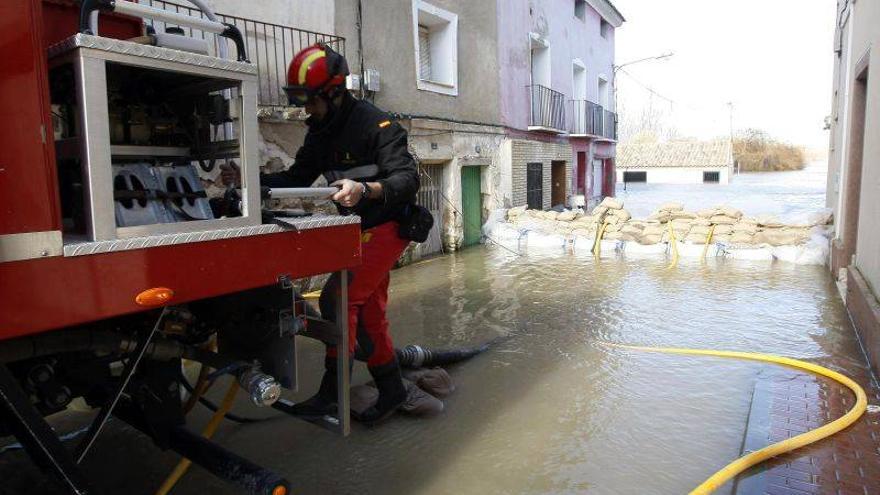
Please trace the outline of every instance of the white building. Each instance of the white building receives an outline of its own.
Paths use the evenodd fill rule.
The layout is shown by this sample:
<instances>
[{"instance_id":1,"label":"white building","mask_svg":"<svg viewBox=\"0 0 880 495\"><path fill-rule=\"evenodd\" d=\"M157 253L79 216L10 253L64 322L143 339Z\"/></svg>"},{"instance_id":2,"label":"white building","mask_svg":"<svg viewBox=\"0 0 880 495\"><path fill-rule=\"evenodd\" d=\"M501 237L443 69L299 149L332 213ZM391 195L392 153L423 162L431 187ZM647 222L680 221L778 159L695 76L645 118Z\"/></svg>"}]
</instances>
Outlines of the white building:
<instances>
[{"instance_id":1,"label":"white building","mask_svg":"<svg viewBox=\"0 0 880 495\"><path fill-rule=\"evenodd\" d=\"M617 151L617 183L634 182L676 184L714 183L725 184L729 183L733 169L732 147L729 139L715 141L676 141L657 143L637 143L619 144Z\"/></svg>"},{"instance_id":2,"label":"white building","mask_svg":"<svg viewBox=\"0 0 880 495\"><path fill-rule=\"evenodd\" d=\"M826 202L834 211L834 237L831 244L830 269L845 288L845 304L875 372L880 365L880 246L880 147L880 73L880 3L873 1L838 0L837 34L834 38L835 63L828 176Z\"/></svg>"}]
</instances>

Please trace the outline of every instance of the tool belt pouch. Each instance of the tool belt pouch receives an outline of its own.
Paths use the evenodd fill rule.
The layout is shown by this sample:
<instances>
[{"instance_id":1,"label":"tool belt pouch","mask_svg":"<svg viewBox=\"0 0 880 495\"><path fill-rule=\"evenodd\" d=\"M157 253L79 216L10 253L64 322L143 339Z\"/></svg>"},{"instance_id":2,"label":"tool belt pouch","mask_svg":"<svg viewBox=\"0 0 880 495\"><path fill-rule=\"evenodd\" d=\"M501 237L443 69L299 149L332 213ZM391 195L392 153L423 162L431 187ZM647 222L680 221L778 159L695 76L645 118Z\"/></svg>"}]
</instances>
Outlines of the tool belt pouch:
<instances>
[{"instance_id":1,"label":"tool belt pouch","mask_svg":"<svg viewBox=\"0 0 880 495\"><path fill-rule=\"evenodd\" d=\"M426 240L434 223L434 219L430 211L422 206L414 204L408 204L403 207L398 218L399 228L399 235L401 238L420 243Z\"/></svg>"}]
</instances>

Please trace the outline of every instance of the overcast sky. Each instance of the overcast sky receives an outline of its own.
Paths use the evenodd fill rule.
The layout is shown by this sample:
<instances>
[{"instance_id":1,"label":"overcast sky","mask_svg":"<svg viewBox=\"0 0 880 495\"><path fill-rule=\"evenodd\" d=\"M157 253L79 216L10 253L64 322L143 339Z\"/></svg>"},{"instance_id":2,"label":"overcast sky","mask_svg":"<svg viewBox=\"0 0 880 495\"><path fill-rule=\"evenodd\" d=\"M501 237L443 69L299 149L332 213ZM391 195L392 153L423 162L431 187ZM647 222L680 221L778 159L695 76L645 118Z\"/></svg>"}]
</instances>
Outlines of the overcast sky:
<instances>
[{"instance_id":1,"label":"overcast sky","mask_svg":"<svg viewBox=\"0 0 880 495\"><path fill-rule=\"evenodd\" d=\"M616 33L616 64L673 51L675 55L668 60L645 62L622 69L629 74L617 74L621 112L637 112L653 97L653 104L663 109L680 133L687 136L708 137L727 134L729 126L727 101L734 102L734 128L739 129L749 127L761 128L786 141L817 147L827 146L827 135L822 122L831 109L835 4L834 0L612 0L628 21ZM652 88L658 95L652 95L644 86Z\"/></svg>"}]
</instances>

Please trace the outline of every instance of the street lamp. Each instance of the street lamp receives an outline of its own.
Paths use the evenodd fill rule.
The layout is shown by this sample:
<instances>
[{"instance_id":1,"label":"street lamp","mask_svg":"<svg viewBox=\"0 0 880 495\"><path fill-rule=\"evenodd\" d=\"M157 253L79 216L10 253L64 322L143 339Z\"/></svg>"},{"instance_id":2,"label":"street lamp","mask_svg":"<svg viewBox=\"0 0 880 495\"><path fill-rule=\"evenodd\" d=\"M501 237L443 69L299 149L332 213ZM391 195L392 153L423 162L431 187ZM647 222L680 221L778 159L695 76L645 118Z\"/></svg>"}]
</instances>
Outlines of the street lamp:
<instances>
[{"instance_id":1,"label":"street lamp","mask_svg":"<svg viewBox=\"0 0 880 495\"><path fill-rule=\"evenodd\" d=\"M648 61L664 60L674 56L674 52L668 52L655 56L647 57L631 61L618 65L613 66L612 81L612 86L614 97L614 104L615 124L617 124L618 119L617 110L618 90L616 82L616 73L624 67Z\"/></svg>"}]
</instances>

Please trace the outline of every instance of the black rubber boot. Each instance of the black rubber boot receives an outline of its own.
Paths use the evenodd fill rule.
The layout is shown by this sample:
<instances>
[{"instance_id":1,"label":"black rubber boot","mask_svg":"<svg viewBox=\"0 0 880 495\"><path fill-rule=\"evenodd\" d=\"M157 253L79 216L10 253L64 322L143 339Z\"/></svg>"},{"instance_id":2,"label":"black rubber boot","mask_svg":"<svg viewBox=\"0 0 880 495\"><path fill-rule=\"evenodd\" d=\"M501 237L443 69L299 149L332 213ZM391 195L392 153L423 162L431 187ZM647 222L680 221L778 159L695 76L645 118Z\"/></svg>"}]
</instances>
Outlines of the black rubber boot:
<instances>
[{"instance_id":1,"label":"black rubber boot","mask_svg":"<svg viewBox=\"0 0 880 495\"><path fill-rule=\"evenodd\" d=\"M298 416L309 417L322 417L326 415L335 415L337 411L337 379L338 375L336 358L325 357L325 371L318 391L315 395L304 401L293 405L290 412Z\"/></svg>"},{"instance_id":2,"label":"black rubber boot","mask_svg":"<svg viewBox=\"0 0 880 495\"><path fill-rule=\"evenodd\" d=\"M366 409L358 416L358 420L370 425L375 425L387 419L401 406L407 401L407 392L402 380L401 371L398 363L396 359L387 364L368 368L380 393L376 404Z\"/></svg>"}]
</instances>

